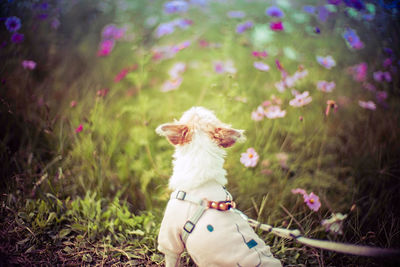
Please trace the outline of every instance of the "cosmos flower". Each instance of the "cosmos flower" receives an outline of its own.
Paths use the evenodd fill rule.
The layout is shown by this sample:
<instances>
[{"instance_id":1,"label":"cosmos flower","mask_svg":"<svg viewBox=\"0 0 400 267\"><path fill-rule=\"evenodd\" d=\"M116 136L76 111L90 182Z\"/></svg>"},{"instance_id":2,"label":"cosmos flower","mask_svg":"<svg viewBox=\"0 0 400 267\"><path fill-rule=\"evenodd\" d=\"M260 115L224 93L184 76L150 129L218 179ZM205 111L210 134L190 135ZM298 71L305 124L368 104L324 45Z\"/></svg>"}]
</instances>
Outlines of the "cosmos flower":
<instances>
[{"instance_id":1,"label":"cosmos flower","mask_svg":"<svg viewBox=\"0 0 400 267\"><path fill-rule=\"evenodd\" d=\"M260 58L264 58L268 56L267 52L265 51L253 51L252 54L254 57Z\"/></svg>"},{"instance_id":2,"label":"cosmos flower","mask_svg":"<svg viewBox=\"0 0 400 267\"><path fill-rule=\"evenodd\" d=\"M304 201L310 209L314 211L318 211L321 206L321 201L320 203L319 197L312 192L309 194L307 194L305 190L300 188L295 188L297 189L293 189L290 191L294 194L301 194L303 197Z\"/></svg>"},{"instance_id":3,"label":"cosmos flower","mask_svg":"<svg viewBox=\"0 0 400 267\"><path fill-rule=\"evenodd\" d=\"M304 5L306 6L303 6L303 11L310 14L315 14L316 9L315 6L308 5Z\"/></svg>"},{"instance_id":4,"label":"cosmos flower","mask_svg":"<svg viewBox=\"0 0 400 267\"><path fill-rule=\"evenodd\" d=\"M75 129L75 133L78 133L83 131L83 125L81 124Z\"/></svg>"},{"instance_id":5,"label":"cosmos flower","mask_svg":"<svg viewBox=\"0 0 400 267\"><path fill-rule=\"evenodd\" d=\"M274 105L272 105L267 108L266 108L264 112L265 116L269 119L283 118L286 114L286 112L285 110L281 110L280 106Z\"/></svg>"},{"instance_id":6,"label":"cosmos flower","mask_svg":"<svg viewBox=\"0 0 400 267\"><path fill-rule=\"evenodd\" d=\"M279 18L280 18L284 17L284 13L279 7L275 6L270 6L272 7L268 7L265 12L268 16Z\"/></svg>"},{"instance_id":7,"label":"cosmos flower","mask_svg":"<svg viewBox=\"0 0 400 267\"><path fill-rule=\"evenodd\" d=\"M307 194L305 190L300 188L295 188L297 189L293 189L290 191L294 194L298 194L305 195Z\"/></svg>"},{"instance_id":8,"label":"cosmos flower","mask_svg":"<svg viewBox=\"0 0 400 267\"><path fill-rule=\"evenodd\" d=\"M8 17L5 22L6 27L9 32L14 32L18 31L21 27L21 21L18 17L14 16L10 16L12 17Z\"/></svg>"},{"instance_id":9,"label":"cosmos flower","mask_svg":"<svg viewBox=\"0 0 400 267\"><path fill-rule=\"evenodd\" d=\"M183 79L182 77L178 77L176 78L172 78L166 81L162 86L160 90L162 91L160 92L167 92L178 89L182 83Z\"/></svg>"},{"instance_id":10,"label":"cosmos flower","mask_svg":"<svg viewBox=\"0 0 400 267\"><path fill-rule=\"evenodd\" d=\"M187 11L188 9L188 3L184 1L180 1L176 0L174 1L170 1L165 3L164 6L164 12L168 14L178 13L182 13Z\"/></svg>"},{"instance_id":11,"label":"cosmos flower","mask_svg":"<svg viewBox=\"0 0 400 267\"><path fill-rule=\"evenodd\" d=\"M22 34L15 32L17 33L13 33L11 37L11 41L17 44L23 42L24 40L24 34Z\"/></svg>"},{"instance_id":12,"label":"cosmos flower","mask_svg":"<svg viewBox=\"0 0 400 267\"><path fill-rule=\"evenodd\" d=\"M312 192L308 195L303 195L304 201L310 209L316 212L317 211L318 211L321 206L321 201L320 203L319 197Z\"/></svg>"},{"instance_id":13,"label":"cosmos flower","mask_svg":"<svg viewBox=\"0 0 400 267\"><path fill-rule=\"evenodd\" d=\"M340 213L332 213L331 217L328 219L326 219L322 220L321 225L324 226L326 231L329 232L330 232L336 235L338 234L341 235L343 234L343 221L347 218L347 214L344 215Z\"/></svg>"},{"instance_id":14,"label":"cosmos flower","mask_svg":"<svg viewBox=\"0 0 400 267\"><path fill-rule=\"evenodd\" d=\"M32 70L36 68L36 62L35 62L31 60L23 60L22 63L23 68L26 69Z\"/></svg>"},{"instance_id":15,"label":"cosmos flower","mask_svg":"<svg viewBox=\"0 0 400 267\"><path fill-rule=\"evenodd\" d=\"M262 106L258 106L256 110L251 113L251 119L255 121L259 121L263 120L264 116L264 110Z\"/></svg>"},{"instance_id":16,"label":"cosmos flower","mask_svg":"<svg viewBox=\"0 0 400 267\"><path fill-rule=\"evenodd\" d=\"M241 154L240 162L246 167L255 167L257 164L259 159L259 155L257 153L254 149L255 148L248 148L246 152Z\"/></svg>"},{"instance_id":17,"label":"cosmos flower","mask_svg":"<svg viewBox=\"0 0 400 267\"><path fill-rule=\"evenodd\" d=\"M237 72L236 68L235 68L232 60L228 60L224 62L220 61L215 61L214 64L214 69L216 73L220 74L227 73L234 74Z\"/></svg>"},{"instance_id":18,"label":"cosmos flower","mask_svg":"<svg viewBox=\"0 0 400 267\"><path fill-rule=\"evenodd\" d=\"M97 94L98 97L104 97L108 94L109 90L109 88L103 88L105 89L98 90L96 94Z\"/></svg>"},{"instance_id":19,"label":"cosmos flower","mask_svg":"<svg viewBox=\"0 0 400 267\"><path fill-rule=\"evenodd\" d=\"M253 27L253 22L251 21L247 21L243 23L237 25L236 30L237 33L240 34L241 34L252 27Z\"/></svg>"},{"instance_id":20,"label":"cosmos flower","mask_svg":"<svg viewBox=\"0 0 400 267\"><path fill-rule=\"evenodd\" d=\"M229 11L227 12L227 16L230 18L243 18L247 15L246 14L244 11L236 10L232 10L234 11Z\"/></svg>"},{"instance_id":21,"label":"cosmos flower","mask_svg":"<svg viewBox=\"0 0 400 267\"><path fill-rule=\"evenodd\" d=\"M372 101L365 101L359 100L358 102L359 106L365 109L374 110L376 110L376 104Z\"/></svg>"},{"instance_id":22,"label":"cosmos flower","mask_svg":"<svg viewBox=\"0 0 400 267\"><path fill-rule=\"evenodd\" d=\"M342 35L345 40L348 47L353 49L358 50L364 47L364 45L362 41L360 39L355 30L349 28L348 27Z\"/></svg>"},{"instance_id":23,"label":"cosmos flower","mask_svg":"<svg viewBox=\"0 0 400 267\"><path fill-rule=\"evenodd\" d=\"M171 78L177 78L182 74L185 72L186 68L186 64L183 62L178 62L174 64L169 71L169 74Z\"/></svg>"},{"instance_id":24,"label":"cosmos flower","mask_svg":"<svg viewBox=\"0 0 400 267\"><path fill-rule=\"evenodd\" d=\"M347 69L347 72L352 76L355 81L362 82L366 80L368 66L367 63L363 62L362 63L352 66Z\"/></svg>"},{"instance_id":25,"label":"cosmos flower","mask_svg":"<svg viewBox=\"0 0 400 267\"><path fill-rule=\"evenodd\" d=\"M341 0L328 0L328 3L334 5L339 5L341 2Z\"/></svg>"},{"instance_id":26,"label":"cosmos flower","mask_svg":"<svg viewBox=\"0 0 400 267\"><path fill-rule=\"evenodd\" d=\"M135 65L134 65L130 67L123 68L115 77L114 80L114 82L118 83L119 82L123 79L124 79L127 74L132 71L136 70L138 66L136 63Z\"/></svg>"},{"instance_id":27,"label":"cosmos flower","mask_svg":"<svg viewBox=\"0 0 400 267\"><path fill-rule=\"evenodd\" d=\"M112 51L114 47L115 43L115 41L113 40L103 40L100 42L99 49L97 55L100 56L108 56Z\"/></svg>"},{"instance_id":28,"label":"cosmos flower","mask_svg":"<svg viewBox=\"0 0 400 267\"><path fill-rule=\"evenodd\" d=\"M310 96L308 91L306 91L300 94L296 94L294 99L290 100L289 104L294 107L301 107L308 104L312 101L312 97Z\"/></svg>"},{"instance_id":29,"label":"cosmos flower","mask_svg":"<svg viewBox=\"0 0 400 267\"><path fill-rule=\"evenodd\" d=\"M374 80L378 82L382 82L386 81L387 82L391 82L392 80L391 74L389 72L385 71L386 72L380 71L376 71L378 72L374 72L373 75Z\"/></svg>"},{"instance_id":30,"label":"cosmos flower","mask_svg":"<svg viewBox=\"0 0 400 267\"><path fill-rule=\"evenodd\" d=\"M327 106L325 111L325 115L328 116L330 112L331 108L332 109L336 112L338 108L338 106L334 100L328 100L327 102Z\"/></svg>"},{"instance_id":31,"label":"cosmos flower","mask_svg":"<svg viewBox=\"0 0 400 267\"><path fill-rule=\"evenodd\" d=\"M270 70L270 67L266 64L262 62L258 61L256 62L254 62L253 65L255 68L261 71L262 71L266 72Z\"/></svg>"},{"instance_id":32,"label":"cosmos flower","mask_svg":"<svg viewBox=\"0 0 400 267\"><path fill-rule=\"evenodd\" d=\"M326 68L326 69L330 69L336 65L336 63L332 56L329 55L325 57L319 56L316 57L319 64Z\"/></svg>"},{"instance_id":33,"label":"cosmos flower","mask_svg":"<svg viewBox=\"0 0 400 267\"><path fill-rule=\"evenodd\" d=\"M166 23L162 23L158 26L156 30L156 34L155 34L157 38L159 38L165 35L167 35L172 34L175 30L175 24L172 22L168 22Z\"/></svg>"},{"instance_id":34,"label":"cosmos flower","mask_svg":"<svg viewBox=\"0 0 400 267\"><path fill-rule=\"evenodd\" d=\"M377 91L376 94L376 98L379 103L384 103L388 96L387 92L385 91Z\"/></svg>"},{"instance_id":35,"label":"cosmos flower","mask_svg":"<svg viewBox=\"0 0 400 267\"><path fill-rule=\"evenodd\" d=\"M287 153L283 152L279 152L281 153L277 153L275 156L278 161L280 166L284 169L288 169L288 167L287 162L289 157Z\"/></svg>"},{"instance_id":36,"label":"cosmos flower","mask_svg":"<svg viewBox=\"0 0 400 267\"><path fill-rule=\"evenodd\" d=\"M324 81L324 80L322 81L318 81L317 84L317 89L323 92L332 92L336 85L334 81L330 82Z\"/></svg>"},{"instance_id":37,"label":"cosmos flower","mask_svg":"<svg viewBox=\"0 0 400 267\"><path fill-rule=\"evenodd\" d=\"M283 31L284 29L284 27L282 21L277 21L279 22L270 22L270 29L273 31Z\"/></svg>"}]
</instances>

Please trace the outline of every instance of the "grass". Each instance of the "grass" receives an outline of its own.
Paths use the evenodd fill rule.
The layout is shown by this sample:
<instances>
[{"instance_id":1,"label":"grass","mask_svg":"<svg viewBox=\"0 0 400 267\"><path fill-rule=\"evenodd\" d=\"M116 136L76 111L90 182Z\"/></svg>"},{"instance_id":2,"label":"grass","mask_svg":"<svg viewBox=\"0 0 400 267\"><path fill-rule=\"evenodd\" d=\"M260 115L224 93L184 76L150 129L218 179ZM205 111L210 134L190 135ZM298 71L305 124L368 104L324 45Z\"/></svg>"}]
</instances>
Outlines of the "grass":
<instances>
[{"instance_id":1,"label":"grass","mask_svg":"<svg viewBox=\"0 0 400 267\"><path fill-rule=\"evenodd\" d=\"M399 114L398 43L398 23L393 12L376 5L376 18L370 22L347 15L348 10L343 3L325 23L302 11L302 5L324 3L318 1L278 2L285 13L283 33L268 31L269 19L264 12L269 3L262 1L236 1L231 5L212 0L204 7L192 7L184 14L165 14L162 1L100 1L94 4L89 1L49 1L47 7L26 1L1 3L1 17L18 16L22 22L23 44L9 42L10 34L4 26L0 30L2 40L7 40L0 53L3 64L1 68L0 122L3 127L0 137L1 187L0 255L6 264L65 265L163 265L163 257L156 249L156 241L163 210L169 197L167 185L171 170L172 147L153 131L158 125L180 117L190 106L199 105L212 109L221 120L246 131L247 141L229 149L225 164L229 181L228 188L241 210L251 217L275 226L300 229L308 237L358 244L399 248L399 169ZM397 262L392 259L348 256L301 246L293 242L259 232L286 266L388 266ZM294 86L299 92L309 91L313 102L301 108L290 107L289 102L293 97L289 89L280 94L273 85L282 78L274 64L277 58L291 76L302 64L309 74ZM96 57L103 27L111 23L127 27L126 40L117 41L112 52L106 57ZM374 93L366 90L346 72L346 68L361 62L368 63L368 81L389 95L386 104L379 104ZM274 95L281 99L286 116L280 119L256 121L251 120L251 112ZM177 61L188 64L179 90L164 93L159 90L169 76L168 71ZM182 17L194 21L187 29L175 29L174 33L157 39L154 34L159 23ZM347 213L342 236L326 233L320 222L334 212ZM384 69L381 62L388 57L383 48L392 48L393 54L392 83L377 83L372 78L372 72ZM319 196L323 206L318 212L310 211L300 196L290 193L293 188L302 188ZM181 43L188 39L192 43L171 58L156 61L153 56L157 48ZM240 35L235 32L236 25L246 19L228 19L226 13L230 10L243 10L254 23L254 27ZM353 51L347 47L341 35L349 25L356 30L365 45L364 49ZM256 168L245 168L239 161L240 155L252 146L261 157ZM254 59L250 53L255 50L266 50L270 56L261 60L271 67L270 72L260 72L253 67ZM234 74L217 74L213 68L213 61L231 60L238 71ZM316 62L316 55L332 55L337 65L329 71ZM318 80L335 81L336 87L332 93L322 93L315 88ZM358 100L373 100L378 103L376 110L364 110L358 104ZM325 116L326 101L333 99L339 106L337 111ZM32 71L21 68L21 61L27 59L37 61L37 67ZM116 75L129 66L132 70L119 82L114 81ZM194 265L186 254L181 261L185 266ZM50 26L55 17L61 24L56 30ZM198 44L202 39L210 44L206 48ZM38 19L39 14L48 14L47 19ZM321 30L320 35L312 31L316 26ZM75 132L79 125L83 126L82 132Z\"/></svg>"}]
</instances>

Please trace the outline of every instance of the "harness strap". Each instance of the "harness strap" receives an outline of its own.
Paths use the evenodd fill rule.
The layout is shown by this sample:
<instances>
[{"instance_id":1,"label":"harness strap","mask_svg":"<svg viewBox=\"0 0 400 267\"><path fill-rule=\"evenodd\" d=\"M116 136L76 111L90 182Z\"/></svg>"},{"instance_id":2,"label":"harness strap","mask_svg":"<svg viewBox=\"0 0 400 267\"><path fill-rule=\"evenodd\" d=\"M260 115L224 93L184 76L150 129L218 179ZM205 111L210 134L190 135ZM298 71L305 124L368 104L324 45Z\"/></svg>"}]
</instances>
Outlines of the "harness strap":
<instances>
[{"instance_id":1,"label":"harness strap","mask_svg":"<svg viewBox=\"0 0 400 267\"><path fill-rule=\"evenodd\" d=\"M194 229L197 223L205 211L205 210L210 208L222 211L226 211L232 208L235 208L235 204L232 199L232 196L225 190L227 193L227 200L218 202L214 201L207 201L209 200L199 198L195 196L189 195L184 191L179 190L175 191L171 194L171 199L176 199L190 202L194 204L198 205L198 207L194 214L193 214L189 220L187 220L183 227L182 235L182 239L185 244L189 235Z\"/></svg>"}]
</instances>

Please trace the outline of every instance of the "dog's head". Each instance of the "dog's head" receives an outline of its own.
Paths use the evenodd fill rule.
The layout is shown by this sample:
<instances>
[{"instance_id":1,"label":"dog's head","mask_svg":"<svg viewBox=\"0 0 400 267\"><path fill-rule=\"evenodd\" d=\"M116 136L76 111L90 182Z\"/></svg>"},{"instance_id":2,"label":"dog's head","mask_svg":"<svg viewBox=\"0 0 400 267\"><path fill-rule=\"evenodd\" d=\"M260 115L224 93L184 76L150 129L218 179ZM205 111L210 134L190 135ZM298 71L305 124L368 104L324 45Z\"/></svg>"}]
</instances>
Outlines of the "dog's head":
<instances>
[{"instance_id":1,"label":"dog's head","mask_svg":"<svg viewBox=\"0 0 400 267\"><path fill-rule=\"evenodd\" d=\"M244 131L242 130L233 129L230 125L223 123L217 118L213 112L202 107L193 107L185 112L182 116L179 121L163 124L157 127L156 131L160 136L165 136L170 143L175 146L183 146L187 144L190 144L196 135L205 135L209 137L209 139L219 147L224 148L230 147L239 141L240 142L245 140Z\"/></svg>"}]
</instances>

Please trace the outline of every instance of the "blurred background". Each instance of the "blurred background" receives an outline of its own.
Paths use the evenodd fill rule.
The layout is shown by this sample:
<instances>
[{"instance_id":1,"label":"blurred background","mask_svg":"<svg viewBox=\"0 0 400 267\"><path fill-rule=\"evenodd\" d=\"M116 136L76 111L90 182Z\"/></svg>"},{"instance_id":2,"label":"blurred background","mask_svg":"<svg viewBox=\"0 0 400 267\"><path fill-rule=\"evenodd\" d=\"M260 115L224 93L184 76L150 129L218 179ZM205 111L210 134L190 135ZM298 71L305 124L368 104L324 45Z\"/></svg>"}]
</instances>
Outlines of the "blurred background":
<instances>
[{"instance_id":1,"label":"blurred background","mask_svg":"<svg viewBox=\"0 0 400 267\"><path fill-rule=\"evenodd\" d=\"M399 23L399 1L323 0L178 0L172 1L150 0L84 0L20 1L0 1L0 198L0 265L119 265L158 266L164 264L162 255L156 250L159 225L169 196L168 179L171 174L173 146L155 133L156 126L177 119L191 106L202 106L215 111L218 119L246 132L247 141L228 149L225 166L228 173L228 187L240 209L252 218L279 227L300 230L307 237L342 242L399 249L400 158ZM307 247L259 231L283 264L289 266L396 266L396 259L349 256ZM183 266L193 266L186 254L182 259Z\"/></svg>"}]
</instances>

